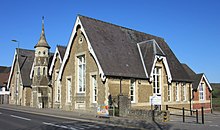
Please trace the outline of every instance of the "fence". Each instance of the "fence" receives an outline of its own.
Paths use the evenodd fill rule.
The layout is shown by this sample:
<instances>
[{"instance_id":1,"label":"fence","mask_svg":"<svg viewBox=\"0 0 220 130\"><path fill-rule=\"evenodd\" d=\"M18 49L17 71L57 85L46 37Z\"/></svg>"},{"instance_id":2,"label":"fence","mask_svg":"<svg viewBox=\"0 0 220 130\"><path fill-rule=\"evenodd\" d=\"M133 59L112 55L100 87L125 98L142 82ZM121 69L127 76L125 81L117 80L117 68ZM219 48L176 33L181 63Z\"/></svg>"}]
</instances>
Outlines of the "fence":
<instances>
[{"instance_id":1,"label":"fence","mask_svg":"<svg viewBox=\"0 0 220 130\"><path fill-rule=\"evenodd\" d=\"M183 108L185 107L181 108L169 107L170 106L166 105L166 110L173 109L177 110L181 110L182 112L182 114L173 114L173 115L182 116L183 121L184 123L186 118L184 117L186 117L185 113L186 111L190 112L190 116L187 117L197 118L196 119L196 123L199 123L198 109L196 110L190 110ZM201 112L202 120L202 124L204 124L204 109L205 108L201 107ZM196 113L196 116L192 116L194 115L191 113ZM172 114L171 112L170 115L172 115Z\"/></svg>"}]
</instances>

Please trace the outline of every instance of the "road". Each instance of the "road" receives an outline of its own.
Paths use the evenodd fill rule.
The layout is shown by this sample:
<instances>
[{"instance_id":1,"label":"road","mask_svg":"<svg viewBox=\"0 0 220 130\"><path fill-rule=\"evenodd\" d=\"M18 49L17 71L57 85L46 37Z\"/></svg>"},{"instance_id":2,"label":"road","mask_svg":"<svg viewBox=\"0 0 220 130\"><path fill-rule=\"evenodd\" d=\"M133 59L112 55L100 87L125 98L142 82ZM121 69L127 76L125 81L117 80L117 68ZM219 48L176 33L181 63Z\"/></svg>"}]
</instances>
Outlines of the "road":
<instances>
[{"instance_id":1,"label":"road","mask_svg":"<svg viewBox=\"0 0 220 130\"><path fill-rule=\"evenodd\" d=\"M0 108L0 130L97 130L95 129L110 130L114 129L117 130L137 130L137 128L130 128L122 126L117 126L113 124L108 124L99 122L89 121L84 121L71 119L67 119L50 116L34 114L35 113L29 113L8 109L4 109Z\"/></svg>"}]
</instances>

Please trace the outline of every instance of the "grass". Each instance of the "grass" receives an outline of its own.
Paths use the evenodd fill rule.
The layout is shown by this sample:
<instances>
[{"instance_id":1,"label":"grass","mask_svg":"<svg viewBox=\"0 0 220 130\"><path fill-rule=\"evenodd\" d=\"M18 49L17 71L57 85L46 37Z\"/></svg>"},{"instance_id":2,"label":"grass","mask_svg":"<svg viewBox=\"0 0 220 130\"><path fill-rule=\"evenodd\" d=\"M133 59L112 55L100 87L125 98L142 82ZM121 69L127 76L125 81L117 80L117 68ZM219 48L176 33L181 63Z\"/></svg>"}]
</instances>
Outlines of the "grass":
<instances>
[{"instance_id":1,"label":"grass","mask_svg":"<svg viewBox=\"0 0 220 130\"><path fill-rule=\"evenodd\" d=\"M212 100L213 110L218 111L220 111L220 98L219 97L217 98L213 98Z\"/></svg>"}]
</instances>

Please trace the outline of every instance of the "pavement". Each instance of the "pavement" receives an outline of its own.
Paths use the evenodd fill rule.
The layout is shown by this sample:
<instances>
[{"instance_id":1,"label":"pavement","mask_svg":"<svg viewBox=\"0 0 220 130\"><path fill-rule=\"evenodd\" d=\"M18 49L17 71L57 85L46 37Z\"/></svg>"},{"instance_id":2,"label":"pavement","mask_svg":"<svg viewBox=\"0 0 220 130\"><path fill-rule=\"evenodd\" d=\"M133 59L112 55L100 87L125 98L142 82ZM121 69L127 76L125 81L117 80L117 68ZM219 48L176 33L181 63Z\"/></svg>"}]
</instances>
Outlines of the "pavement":
<instances>
[{"instance_id":1,"label":"pavement","mask_svg":"<svg viewBox=\"0 0 220 130\"><path fill-rule=\"evenodd\" d=\"M2 109L13 110L21 112L40 115L44 116L48 116L52 117L65 119L77 121L84 122L103 124L114 127L115 126L119 127L123 127L135 129L142 129L155 130L160 129L158 130L165 129L169 130L172 126L171 124L154 122L153 121L137 119L121 117L117 117L101 118L97 117L97 115L92 113L88 113L87 111L66 111L58 109L46 108L42 109L29 107L12 105L6 104L1 104L0 107Z\"/></svg>"},{"instance_id":2,"label":"pavement","mask_svg":"<svg viewBox=\"0 0 220 130\"><path fill-rule=\"evenodd\" d=\"M79 122L85 122L85 124L91 123L95 124L106 125L110 126L113 128L124 128L135 129L160 130L190 130L194 129L205 130L209 129L210 130L219 130L220 128L220 114L219 112L215 112L212 114L205 114L205 124L202 124L201 120L201 116L199 116L199 123L196 123L196 118L194 117L187 117L185 118L185 122L183 122L182 117L183 116L179 116L171 115L170 120L169 122L158 122L150 121L150 119L143 120L139 119L131 118L119 117L99 118L95 115L97 114L89 113L86 111L66 111L58 109L46 108L48 109L42 109L29 107L12 105L5 104L1 104L3 105L0 105L0 109L13 110L27 113L53 117L62 119L69 120L72 122L77 122L80 124ZM48 126L53 124L46 124Z\"/></svg>"}]
</instances>

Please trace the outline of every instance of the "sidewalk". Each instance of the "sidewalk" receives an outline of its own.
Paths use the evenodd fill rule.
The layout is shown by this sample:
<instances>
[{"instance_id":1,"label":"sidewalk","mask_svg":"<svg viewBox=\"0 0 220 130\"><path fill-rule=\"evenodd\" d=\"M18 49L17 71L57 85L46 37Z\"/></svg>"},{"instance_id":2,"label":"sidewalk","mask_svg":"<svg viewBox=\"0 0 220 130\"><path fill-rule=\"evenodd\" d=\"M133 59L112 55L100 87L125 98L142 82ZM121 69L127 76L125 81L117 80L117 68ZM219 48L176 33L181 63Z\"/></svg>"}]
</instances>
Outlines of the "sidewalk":
<instances>
[{"instance_id":1,"label":"sidewalk","mask_svg":"<svg viewBox=\"0 0 220 130\"><path fill-rule=\"evenodd\" d=\"M29 107L12 105L6 104L2 104L1 103L0 108L11 109L19 111L23 111L27 112L41 115L50 116L68 119L71 120L77 120L87 122L91 122L103 124L106 124L114 126L121 126L132 127L142 129L156 130L157 129L170 129L171 127L169 124L165 123L160 123L149 121L137 119L128 118L120 117L101 118L96 117L96 115L85 111L67 111L56 109L48 108L42 109Z\"/></svg>"}]
</instances>

